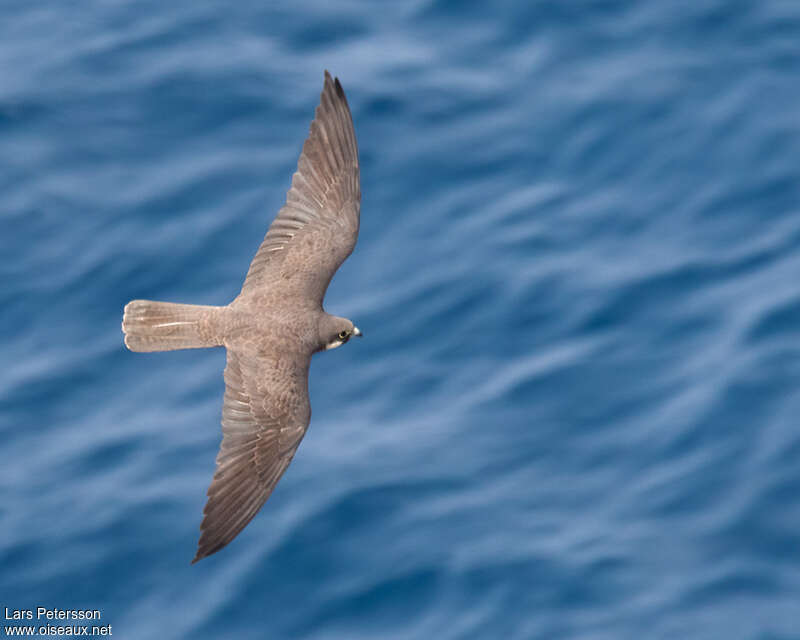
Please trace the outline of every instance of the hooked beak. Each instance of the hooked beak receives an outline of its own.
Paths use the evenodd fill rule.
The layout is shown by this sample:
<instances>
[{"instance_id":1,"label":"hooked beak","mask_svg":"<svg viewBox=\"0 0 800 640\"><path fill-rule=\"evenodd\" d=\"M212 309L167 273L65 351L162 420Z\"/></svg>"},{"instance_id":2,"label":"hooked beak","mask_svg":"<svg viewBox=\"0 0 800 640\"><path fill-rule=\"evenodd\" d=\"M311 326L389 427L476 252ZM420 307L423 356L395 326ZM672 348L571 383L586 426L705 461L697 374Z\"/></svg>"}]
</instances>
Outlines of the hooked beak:
<instances>
[{"instance_id":1,"label":"hooked beak","mask_svg":"<svg viewBox=\"0 0 800 640\"><path fill-rule=\"evenodd\" d=\"M352 335L358 337L363 337L363 334L359 328L354 326Z\"/></svg>"}]
</instances>

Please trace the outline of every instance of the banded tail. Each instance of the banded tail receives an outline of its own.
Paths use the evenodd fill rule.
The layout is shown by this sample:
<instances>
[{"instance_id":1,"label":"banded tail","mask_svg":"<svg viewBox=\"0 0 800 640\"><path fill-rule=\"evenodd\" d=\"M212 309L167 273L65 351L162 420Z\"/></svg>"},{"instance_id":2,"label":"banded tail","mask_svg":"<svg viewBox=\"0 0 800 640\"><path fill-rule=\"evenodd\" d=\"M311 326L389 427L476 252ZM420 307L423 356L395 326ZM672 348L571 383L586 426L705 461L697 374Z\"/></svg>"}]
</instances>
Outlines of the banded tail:
<instances>
[{"instance_id":1,"label":"banded tail","mask_svg":"<svg viewBox=\"0 0 800 640\"><path fill-rule=\"evenodd\" d=\"M216 320L223 308L219 307L140 300L134 300L125 305L122 326L125 337L125 344L131 351L146 352L221 346L222 342L217 335Z\"/></svg>"}]
</instances>

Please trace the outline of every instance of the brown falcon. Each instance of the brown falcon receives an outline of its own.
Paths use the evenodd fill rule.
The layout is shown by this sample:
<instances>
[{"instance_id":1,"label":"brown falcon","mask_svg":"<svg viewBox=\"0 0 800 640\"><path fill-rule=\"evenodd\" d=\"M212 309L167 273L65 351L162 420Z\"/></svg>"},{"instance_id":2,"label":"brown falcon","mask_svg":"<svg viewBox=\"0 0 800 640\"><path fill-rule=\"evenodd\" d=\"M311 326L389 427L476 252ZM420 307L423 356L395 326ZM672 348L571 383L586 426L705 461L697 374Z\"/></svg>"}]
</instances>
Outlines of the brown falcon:
<instances>
[{"instance_id":1,"label":"brown falcon","mask_svg":"<svg viewBox=\"0 0 800 640\"><path fill-rule=\"evenodd\" d=\"M286 198L251 263L240 294L227 306L218 307L135 300L125 306L122 327L128 349L141 352L222 346L227 349L222 425L223 436L204 514L195 562L222 549L246 526L268 498L292 459L307 429L311 413L308 392L308 373L312 354L341 346L362 333L350 320L325 313L322 298L336 270L355 248L359 228L360 194L358 152L351 114L341 84L326 71L320 100Z\"/></svg>"}]
</instances>

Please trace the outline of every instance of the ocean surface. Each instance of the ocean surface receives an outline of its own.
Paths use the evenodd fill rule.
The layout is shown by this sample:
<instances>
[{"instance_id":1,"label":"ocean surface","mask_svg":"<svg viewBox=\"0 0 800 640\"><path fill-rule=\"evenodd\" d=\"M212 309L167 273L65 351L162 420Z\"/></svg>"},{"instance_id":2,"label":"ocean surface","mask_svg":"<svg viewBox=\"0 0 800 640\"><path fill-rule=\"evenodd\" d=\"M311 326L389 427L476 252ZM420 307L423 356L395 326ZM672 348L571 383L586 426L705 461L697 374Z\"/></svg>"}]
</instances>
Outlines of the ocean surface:
<instances>
[{"instance_id":1,"label":"ocean surface","mask_svg":"<svg viewBox=\"0 0 800 640\"><path fill-rule=\"evenodd\" d=\"M413 2L5 1L0 30L0 609L97 609L116 638L129 639L781 639L800 638L800 4L794 0L729 1ZM327 291L326 309L354 320L366 338L314 358L311 374L312 423L294 461L263 510L227 549L190 567L220 437L224 350L137 354L125 350L120 329L122 306L134 297L222 305L236 297L251 259L287 190L328 68L341 79L352 109L361 153L363 202L360 242Z\"/></svg>"}]
</instances>

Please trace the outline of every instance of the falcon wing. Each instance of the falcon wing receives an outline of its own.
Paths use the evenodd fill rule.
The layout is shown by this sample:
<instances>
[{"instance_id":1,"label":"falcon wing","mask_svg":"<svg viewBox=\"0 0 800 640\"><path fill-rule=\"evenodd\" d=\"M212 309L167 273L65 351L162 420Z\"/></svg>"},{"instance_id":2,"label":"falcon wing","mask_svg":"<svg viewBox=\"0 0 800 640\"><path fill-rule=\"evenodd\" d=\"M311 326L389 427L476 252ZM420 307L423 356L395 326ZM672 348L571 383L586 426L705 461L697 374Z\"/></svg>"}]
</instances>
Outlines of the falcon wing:
<instances>
[{"instance_id":1,"label":"falcon wing","mask_svg":"<svg viewBox=\"0 0 800 640\"><path fill-rule=\"evenodd\" d=\"M268 498L291 460L306 431L310 418L307 381L310 361L294 362L253 356L228 349L224 376L226 384L222 420L223 440L216 461L217 467L209 489L197 552L192 564L218 551L230 542L251 520Z\"/></svg>"},{"instance_id":2,"label":"falcon wing","mask_svg":"<svg viewBox=\"0 0 800 640\"><path fill-rule=\"evenodd\" d=\"M357 240L360 212L360 190L358 152L351 114L341 84L326 71L323 90L308 137L304 144L286 201L270 227L251 264L239 298L258 296L259 291L268 288L284 297L310 299L321 304L327 287L335 272L352 251Z\"/></svg>"}]
</instances>

